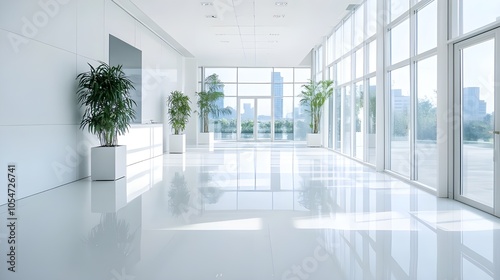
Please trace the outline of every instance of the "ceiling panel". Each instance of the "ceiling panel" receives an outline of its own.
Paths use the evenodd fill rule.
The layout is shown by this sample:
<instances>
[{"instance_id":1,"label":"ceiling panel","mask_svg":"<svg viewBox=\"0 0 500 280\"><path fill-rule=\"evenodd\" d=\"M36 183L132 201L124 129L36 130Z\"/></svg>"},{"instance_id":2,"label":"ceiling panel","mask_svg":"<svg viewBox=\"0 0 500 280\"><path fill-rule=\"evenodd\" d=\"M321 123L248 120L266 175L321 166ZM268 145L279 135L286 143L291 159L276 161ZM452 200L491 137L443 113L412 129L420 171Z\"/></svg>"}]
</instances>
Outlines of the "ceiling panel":
<instances>
[{"instance_id":1,"label":"ceiling panel","mask_svg":"<svg viewBox=\"0 0 500 280\"><path fill-rule=\"evenodd\" d=\"M345 8L350 4L357 4L363 0L290 0L286 6L276 6L277 1L261 0L206 0L202 1L190 0L112 0L116 2L128 1L132 3L167 33L178 43L197 58L201 66L300 66L313 47L319 43L348 12ZM201 2L211 2L212 6L203 6ZM214 14L217 18L206 18Z\"/></svg>"}]
</instances>

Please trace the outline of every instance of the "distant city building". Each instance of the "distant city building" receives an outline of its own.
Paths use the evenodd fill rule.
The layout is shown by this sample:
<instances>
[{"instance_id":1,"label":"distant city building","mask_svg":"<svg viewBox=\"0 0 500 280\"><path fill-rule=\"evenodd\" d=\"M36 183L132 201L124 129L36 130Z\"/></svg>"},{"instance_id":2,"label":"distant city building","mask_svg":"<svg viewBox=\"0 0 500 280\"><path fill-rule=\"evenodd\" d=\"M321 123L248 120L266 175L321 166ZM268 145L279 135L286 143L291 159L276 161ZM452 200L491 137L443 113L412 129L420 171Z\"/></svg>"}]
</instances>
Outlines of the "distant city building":
<instances>
[{"instance_id":1,"label":"distant city building","mask_svg":"<svg viewBox=\"0 0 500 280\"><path fill-rule=\"evenodd\" d=\"M254 109L252 105L253 104L248 103L244 103L243 106L243 112L240 112L241 116L241 120L253 120L254 118Z\"/></svg>"},{"instance_id":2,"label":"distant city building","mask_svg":"<svg viewBox=\"0 0 500 280\"><path fill-rule=\"evenodd\" d=\"M463 112L463 119L466 120L482 121L487 114L486 109L486 102L480 99L480 87L467 87L463 89L463 98L462 102Z\"/></svg>"},{"instance_id":3,"label":"distant city building","mask_svg":"<svg viewBox=\"0 0 500 280\"><path fill-rule=\"evenodd\" d=\"M392 95L391 98L392 108L393 112L405 112L409 113L410 105L410 96L408 96L402 95L402 90L400 89L395 89L391 90Z\"/></svg>"},{"instance_id":4,"label":"distant city building","mask_svg":"<svg viewBox=\"0 0 500 280\"><path fill-rule=\"evenodd\" d=\"M277 119L282 119L283 117L283 77L282 77L280 72L273 72L272 75L272 92L274 96L274 118Z\"/></svg>"}]
</instances>

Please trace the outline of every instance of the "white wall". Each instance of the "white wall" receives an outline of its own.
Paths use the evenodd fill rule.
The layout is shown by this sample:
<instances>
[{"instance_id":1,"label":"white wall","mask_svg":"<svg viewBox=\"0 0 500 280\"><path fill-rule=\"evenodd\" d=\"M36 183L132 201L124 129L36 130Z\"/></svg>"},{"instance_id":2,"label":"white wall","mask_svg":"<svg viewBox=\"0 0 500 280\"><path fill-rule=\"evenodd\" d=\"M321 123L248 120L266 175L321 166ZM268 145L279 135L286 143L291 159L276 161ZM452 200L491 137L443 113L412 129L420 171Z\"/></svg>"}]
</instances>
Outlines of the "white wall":
<instances>
[{"instance_id":1,"label":"white wall","mask_svg":"<svg viewBox=\"0 0 500 280\"><path fill-rule=\"evenodd\" d=\"M111 34L141 50L143 57L143 120L163 121L166 94L180 87L179 74L183 64L182 56L110 0L25 0L20 1L0 1L0 107L0 171L0 180L5 182L7 164L12 161L18 165L18 182L17 197L21 198L89 176L89 161L88 154L90 147L97 144L96 138L79 129L81 112L76 101L76 74L88 71L87 62L95 65L100 61L108 62L108 39ZM5 204L7 191L0 191L0 204Z\"/></svg>"},{"instance_id":2,"label":"white wall","mask_svg":"<svg viewBox=\"0 0 500 280\"><path fill-rule=\"evenodd\" d=\"M199 125L199 118L198 113L194 111L198 111L196 94L198 81L197 72L199 71L196 59L188 58L184 58L184 71L183 69L184 76L184 85L183 90L189 97L192 102L191 107L193 111L189 120L189 122L186 127L186 141L188 145L195 145L197 142L197 133Z\"/></svg>"}]
</instances>

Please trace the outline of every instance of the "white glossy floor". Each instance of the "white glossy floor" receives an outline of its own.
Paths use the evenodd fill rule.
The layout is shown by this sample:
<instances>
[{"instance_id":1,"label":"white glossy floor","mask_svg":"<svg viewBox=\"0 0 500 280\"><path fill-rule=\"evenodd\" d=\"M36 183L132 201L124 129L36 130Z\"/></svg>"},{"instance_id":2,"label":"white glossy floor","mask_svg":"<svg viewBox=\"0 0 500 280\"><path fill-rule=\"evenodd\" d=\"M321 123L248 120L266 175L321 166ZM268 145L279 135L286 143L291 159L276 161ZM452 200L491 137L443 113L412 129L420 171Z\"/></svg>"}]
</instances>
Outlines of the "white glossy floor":
<instances>
[{"instance_id":1,"label":"white glossy floor","mask_svg":"<svg viewBox=\"0 0 500 280\"><path fill-rule=\"evenodd\" d=\"M17 250L17 273L8 272L6 262L7 226L0 226L0 279L95 280L170 279L193 280L226 279L231 280L367 279L500 279L500 220L455 201L440 199L372 169L326 150L287 143L232 143L216 145L214 152L202 147L190 147L185 155L168 155L128 167L128 178L114 182L92 182L86 179L18 201ZM0 206L0 222L7 225L6 205Z\"/></svg>"}]
</instances>

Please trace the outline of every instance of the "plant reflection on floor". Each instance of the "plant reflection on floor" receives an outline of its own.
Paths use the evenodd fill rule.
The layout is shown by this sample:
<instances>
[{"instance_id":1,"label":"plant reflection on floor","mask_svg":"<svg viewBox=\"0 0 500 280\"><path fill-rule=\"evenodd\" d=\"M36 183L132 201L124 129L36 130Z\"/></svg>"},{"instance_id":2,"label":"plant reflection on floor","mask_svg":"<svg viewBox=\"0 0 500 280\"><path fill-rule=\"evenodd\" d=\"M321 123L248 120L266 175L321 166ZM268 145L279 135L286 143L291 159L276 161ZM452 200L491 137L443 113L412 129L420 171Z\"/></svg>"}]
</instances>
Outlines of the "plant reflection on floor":
<instances>
[{"instance_id":1,"label":"plant reflection on floor","mask_svg":"<svg viewBox=\"0 0 500 280\"><path fill-rule=\"evenodd\" d=\"M302 183L302 190L299 194L298 203L310 211L321 213L327 213L332 211L334 207L333 199L331 192L332 190L325 187L323 182L310 179Z\"/></svg>"},{"instance_id":2,"label":"plant reflection on floor","mask_svg":"<svg viewBox=\"0 0 500 280\"><path fill-rule=\"evenodd\" d=\"M176 172L171 182L171 186L168 195L169 199L168 204L169 209L174 216L179 216L189 211L189 203L191 195L186 182L184 175L180 175L180 174Z\"/></svg>"},{"instance_id":3,"label":"plant reflection on floor","mask_svg":"<svg viewBox=\"0 0 500 280\"><path fill-rule=\"evenodd\" d=\"M224 193L217 187L200 187L199 190L202 196L203 201L209 204L216 204L222 196Z\"/></svg>"},{"instance_id":4,"label":"plant reflection on floor","mask_svg":"<svg viewBox=\"0 0 500 280\"><path fill-rule=\"evenodd\" d=\"M116 213L106 213L101 215L100 223L91 229L87 239L85 241L92 261L90 274L101 277L103 275L107 275L109 280L112 276L111 271L119 271L127 265L127 260L133 249L132 244L137 232L130 233L129 224L124 220L118 219Z\"/></svg>"}]
</instances>

